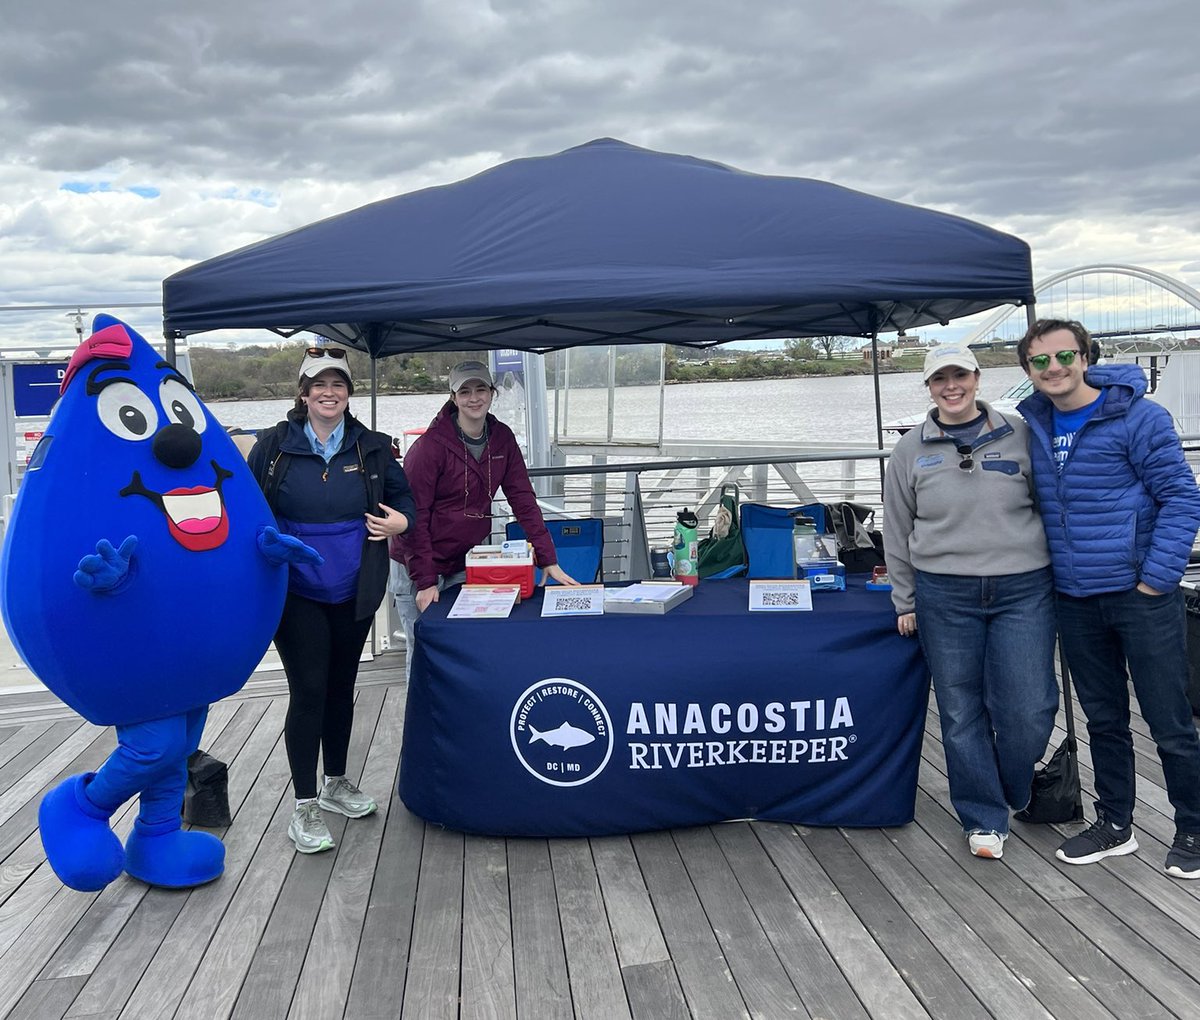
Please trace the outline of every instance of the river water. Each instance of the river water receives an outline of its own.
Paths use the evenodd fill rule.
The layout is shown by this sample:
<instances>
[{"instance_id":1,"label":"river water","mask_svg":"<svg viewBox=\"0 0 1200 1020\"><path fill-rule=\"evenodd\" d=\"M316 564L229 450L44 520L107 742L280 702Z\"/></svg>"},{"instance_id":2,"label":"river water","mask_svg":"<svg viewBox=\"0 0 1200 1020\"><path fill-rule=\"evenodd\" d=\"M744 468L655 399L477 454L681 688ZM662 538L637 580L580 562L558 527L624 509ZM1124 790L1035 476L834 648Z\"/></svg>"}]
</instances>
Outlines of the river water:
<instances>
[{"instance_id":1,"label":"river water","mask_svg":"<svg viewBox=\"0 0 1200 1020\"><path fill-rule=\"evenodd\" d=\"M871 376L832 377L680 384L666 387L663 434L666 442L733 440L745 442L872 442L875 438L874 394ZM657 438L658 387L635 386L619 389L615 402L613 435L617 441L651 441ZM587 438L606 435L608 411L606 390L572 390L567 401L559 400L559 434ZM377 402L377 429L392 435L427 425L446 399L440 395L381 395ZM922 412L929 404L919 373L894 373L880 377L882 415L884 422ZM226 427L261 428L280 420L293 403L289 400L208 402L213 414ZM984 370L979 395L993 400L1025 376L1016 366ZM352 412L363 421L369 421L369 397L361 390L351 401ZM508 421L503 393L496 408L500 417ZM554 394L549 397L552 434L554 430Z\"/></svg>"},{"instance_id":2,"label":"river water","mask_svg":"<svg viewBox=\"0 0 1200 1020\"><path fill-rule=\"evenodd\" d=\"M873 384L870 376L845 376L806 379L764 380L672 385L665 388L664 439L668 442L735 440L743 442L820 443L873 442L875 437ZM628 442L657 440L658 388L652 385L619 389L614 412L614 438ZM435 395L387 395L377 398L377 428L392 435L427 425L446 398ZM585 438L603 435L608 423L607 391L601 390L574 390L565 409L559 400L559 433ZM885 421L921 413L929 403L919 373L896 373L880 377L882 414ZM225 427L264 428L281 419L293 403L290 399L230 402L208 401L209 408ZM0 630L0 687L36 684ZM996 397L1024 377L1020 368L986 369L980 391L985 399ZM353 412L364 421L369 421L370 398L361 391L351 401ZM500 418L511 422L512 415L504 413L509 394L503 392L496 405ZM808 475L825 475L825 465L811 465ZM552 430L554 395L550 395Z\"/></svg>"}]
</instances>

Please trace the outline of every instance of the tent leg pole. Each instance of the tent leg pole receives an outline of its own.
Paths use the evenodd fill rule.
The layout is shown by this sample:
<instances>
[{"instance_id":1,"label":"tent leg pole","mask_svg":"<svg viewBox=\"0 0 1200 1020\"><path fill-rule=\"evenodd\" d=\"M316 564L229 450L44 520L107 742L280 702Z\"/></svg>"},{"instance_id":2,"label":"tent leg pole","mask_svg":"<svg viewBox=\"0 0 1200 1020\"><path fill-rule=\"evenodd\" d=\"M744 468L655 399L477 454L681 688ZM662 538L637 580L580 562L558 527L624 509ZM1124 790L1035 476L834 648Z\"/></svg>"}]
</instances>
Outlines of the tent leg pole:
<instances>
[{"instance_id":1,"label":"tent leg pole","mask_svg":"<svg viewBox=\"0 0 1200 1020\"><path fill-rule=\"evenodd\" d=\"M370 422L372 431L377 430L377 360L373 355L370 360L370 384L371 388L370 399Z\"/></svg>"},{"instance_id":2,"label":"tent leg pole","mask_svg":"<svg viewBox=\"0 0 1200 1020\"><path fill-rule=\"evenodd\" d=\"M870 338L871 343L876 429L877 449L883 450L883 437L879 366L878 333L873 331ZM880 496L882 500L885 474L885 459L881 457L878 462L879 466L880 486Z\"/></svg>"}]
</instances>

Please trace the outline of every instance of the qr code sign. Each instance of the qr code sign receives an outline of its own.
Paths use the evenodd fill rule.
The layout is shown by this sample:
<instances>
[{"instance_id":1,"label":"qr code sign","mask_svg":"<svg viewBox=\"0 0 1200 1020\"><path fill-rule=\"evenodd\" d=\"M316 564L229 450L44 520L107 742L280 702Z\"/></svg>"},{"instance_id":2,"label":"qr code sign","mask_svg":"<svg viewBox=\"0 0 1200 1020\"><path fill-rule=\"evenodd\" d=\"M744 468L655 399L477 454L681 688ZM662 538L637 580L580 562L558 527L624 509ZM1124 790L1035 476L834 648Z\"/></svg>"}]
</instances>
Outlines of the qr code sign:
<instances>
[{"instance_id":1,"label":"qr code sign","mask_svg":"<svg viewBox=\"0 0 1200 1020\"><path fill-rule=\"evenodd\" d=\"M801 605L800 593L793 591L780 591L778 592L764 592L762 596L762 603L764 607L793 607Z\"/></svg>"},{"instance_id":2,"label":"qr code sign","mask_svg":"<svg viewBox=\"0 0 1200 1020\"><path fill-rule=\"evenodd\" d=\"M561 596L557 599L556 608L562 611L573 612L580 612L588 610L591 606L591 601L587 598L575 596L571 597L565 596Z\"/></svg>"}]
</instances>

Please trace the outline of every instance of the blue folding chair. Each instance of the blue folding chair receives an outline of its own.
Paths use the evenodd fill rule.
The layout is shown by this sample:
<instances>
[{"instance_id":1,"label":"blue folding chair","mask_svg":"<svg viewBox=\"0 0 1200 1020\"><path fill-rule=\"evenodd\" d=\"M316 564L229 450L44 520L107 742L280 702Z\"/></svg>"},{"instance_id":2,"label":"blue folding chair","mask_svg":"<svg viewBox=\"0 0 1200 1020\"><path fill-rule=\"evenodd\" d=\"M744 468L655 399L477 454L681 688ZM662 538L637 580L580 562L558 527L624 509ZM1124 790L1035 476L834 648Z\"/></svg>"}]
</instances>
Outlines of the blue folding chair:
<instances>
[{"instance_id":1,"label":"blue folding chair","mask_svg":"<svg viewBox=\"0 0 1200 1020\"><path fill-rule=\"evenodd\" d=\"M794 567L792 542L793 518L798 513L812 518L818 535L825 533L825 520L824 507L818 503L801 506L785 507L743 502L740 509L741 528L748 559L747 578L787 578L792 576Z\"/></svg>"},{"instance_id":2,"label":"blue folding chair","mask_svg":"<svg viewBox=\"0 0 1200 1020\"><path fill-rule=\"evenodd\" d=\"M602 580L601 575L604 541L603 521L599 518L574 518L570 519L552 519L545 522L556 549L558 564L569 576L582 583L588 583ZM526 538L526 534L517 521L511 521L506 526L505 533L507 540ZM535 573L535 583L542 584L542 572L539 568ZM546 583L556 583L551 580Z\"/></svg>"}]
</instances>

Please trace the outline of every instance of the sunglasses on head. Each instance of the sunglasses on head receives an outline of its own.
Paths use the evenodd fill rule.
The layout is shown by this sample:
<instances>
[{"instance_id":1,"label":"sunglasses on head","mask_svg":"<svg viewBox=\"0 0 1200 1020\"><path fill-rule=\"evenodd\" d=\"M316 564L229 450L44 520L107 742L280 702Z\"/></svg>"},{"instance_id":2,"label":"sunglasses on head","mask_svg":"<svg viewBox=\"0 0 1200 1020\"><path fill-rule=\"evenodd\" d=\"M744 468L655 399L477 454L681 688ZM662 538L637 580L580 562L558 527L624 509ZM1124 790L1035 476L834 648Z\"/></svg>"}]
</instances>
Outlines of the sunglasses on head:
<instances>
[{"instance_id":1,"label":"sunglasses on head","mask_svg":"<svg viewBox=\"0 0 1200 1020\"><path fill-rule=\"evenodd\" d=\"M306 356L315 358L328 357L336 359L344 359L346 356L346 350L339 348L327 347L308 347L306 350Z\"/></svg>"},{"instance_id":2,"label":"sunglasses on head","mask_svg":"<svg viewBox=\"0 0 1200 1020\"><path fill-rule=\"evenodd\" d=\"M1063 367L1071 366L1075 361L1080 351L1073 349L1059 350L1052 357ZM1050 366L1052 356L1047 354L1031 355L1028 359L1030 365L1037 371L1043 371Z\"/></svg>"}]
</instances>

